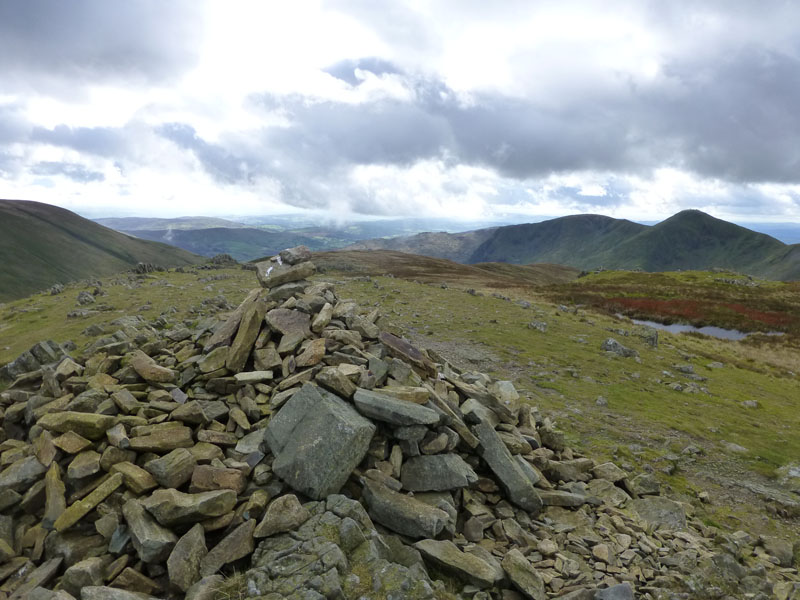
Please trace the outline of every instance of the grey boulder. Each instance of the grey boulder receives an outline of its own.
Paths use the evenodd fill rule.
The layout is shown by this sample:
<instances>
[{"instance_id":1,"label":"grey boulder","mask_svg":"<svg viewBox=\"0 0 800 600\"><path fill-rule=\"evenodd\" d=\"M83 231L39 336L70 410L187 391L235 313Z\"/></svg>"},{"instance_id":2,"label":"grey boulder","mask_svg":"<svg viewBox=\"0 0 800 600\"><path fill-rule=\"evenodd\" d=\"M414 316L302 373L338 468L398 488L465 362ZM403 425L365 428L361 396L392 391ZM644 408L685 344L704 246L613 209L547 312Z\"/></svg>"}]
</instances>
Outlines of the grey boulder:
<instances>
[{"instance_id":1,"label":"grey boulder","mask_svg":"<svg viewBox=\"0 0 800 600\"><path fill-rule=\"evenodd\" d=\"M274 456L273 472L294 489L313 499L319 500L338 492L347 480L350 474L365 456L376 427L341 399L310 384L306 385L290 399L270 422L265 438Z\"/></svg>"}]
</instances>

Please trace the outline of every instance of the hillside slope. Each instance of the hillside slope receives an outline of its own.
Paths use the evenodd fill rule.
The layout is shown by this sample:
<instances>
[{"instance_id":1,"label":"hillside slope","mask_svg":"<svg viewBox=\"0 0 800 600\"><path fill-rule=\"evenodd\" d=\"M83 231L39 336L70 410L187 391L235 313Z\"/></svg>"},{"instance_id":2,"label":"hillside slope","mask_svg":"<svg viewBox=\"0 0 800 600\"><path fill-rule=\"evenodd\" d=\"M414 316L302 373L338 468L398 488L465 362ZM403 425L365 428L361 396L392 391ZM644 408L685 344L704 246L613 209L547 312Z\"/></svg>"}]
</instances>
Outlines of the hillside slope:
<instances>
[{"instance_id":1,"label":"hillside slope","mask_svg":"<svg viewBox=\"0 0 800 600\"><path fill-rule=\"evenodd\" d=\"M353 244L344 249L349 250L388 250L412 254L417 254L450 260L461 263L478 262L469 260L474 250L491 237L498 228L494 227L458 233L427 232L414 235L383 239L375 239L367 240Z\"/></svg>"},{"instance_id":2,"label":"hillside slope","mask_svg":"<svg viewBox=\"0 0 800 600\"><path fill-rule=\"evenodd\" d=\"M368 275L373 276L387 274L397 277L429 283L456 284L460 287L491 288L506 290L567 283L577 278L580 272L574 268L551 264L517 265L501 263L486 263L466 265L445 259L388 250L344 250L314 253L314 262L321 271L341 271L356 275Z\"/></svg>"},{"instance_id":3,"label":"hillside slope","mask_svg":"<svg viewBox=\"0 0 800 600\"><path fill-rule=\"evenodd\" d=\"M599 215L573 215L530 224L513 225L456 234L436 233L362 242L349 248L375 249L383 248L447 259L468 264L487 262L521 264L546 263L565 265L580 269L639 269L650 271L725 268L761 277L783 280L800 279L800 244L789 245L769 236L713 217L697 210L686 210L654 226L649 226Z\"/></svg>"},{"instance_id":4,"label":"hillside slope","mask_svg":"<svg viewBox=\"0 0 800 600\"><path fill-rule=\"evenodd\" d=\"M800 246L789 246L774 238L716 218L697 210L683 211L623 242L607 253L607 260L618 268L641 268L647 271L690 270L714 267L734 269L746 273L774 279L800 279Z\"/></svg>"},{"instance_id":5,"label":"hillside slope","mask_svg":"<svg viewBox=\"0 0 800 600\"><path fill-rule=\"evenodd\" d=\"M473 252L469 259L469 263L494 261L521 264L545 262L564 264L585 269L587 260L607 253L624 241L647 230L647 226L599 215L575 215L537 223L501 227Z\"/></svg>"},{"instance_id":6,"label":"hillside slope","mask_svg":"<svg viewBox=\"0 0 800 600\"><path fill-rule=\"evenodd\" d=\"M0 301L6 301L27 295L58 283L113 274L130 268L140 261L167 266L187 265L200 262L201 258L172 246L136 239L109 229L64 209L38 202L1 200L0 208Z\"/></svg>"},{"instance_id":7,"label":"hillside slope","mask_svg":"<svg viewBox=\"0 0 800 600\"><path fill-rule=\"evenodd\" d=\"M270 231L253 228L212 227L199 229L181 230L134 230L129 233L139 238L171 244L187 251L209 257L222 253L226 253L241 261L247 261L259 257L273 255L285 248L303 244L313 249L325 249L325 243L317 238L291 231Z\"/></svg>"}]
</instances>

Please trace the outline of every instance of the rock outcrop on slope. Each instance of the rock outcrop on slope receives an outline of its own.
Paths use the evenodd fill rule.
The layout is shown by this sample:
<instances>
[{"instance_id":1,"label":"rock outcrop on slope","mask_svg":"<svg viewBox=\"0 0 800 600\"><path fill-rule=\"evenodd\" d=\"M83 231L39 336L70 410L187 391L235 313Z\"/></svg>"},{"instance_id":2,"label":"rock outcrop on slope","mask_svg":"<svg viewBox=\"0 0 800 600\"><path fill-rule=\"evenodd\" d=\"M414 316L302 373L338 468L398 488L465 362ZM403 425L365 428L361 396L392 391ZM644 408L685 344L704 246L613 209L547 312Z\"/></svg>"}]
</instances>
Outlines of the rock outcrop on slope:
<instances>
[{"instance_id":1,"label":"rock outcrop on slope","mask_svg":"<svg viewBox=\"0 0 800 600\"><path fill-rule=\"evenodd\" d=\"M0 461L0 598L32 598L36 600L252 597L265 599L372 598L570 599L800 597L800 585L791 545L742 533L726 534L693 518L691 508L662 496L650 474L631 475L612 463L599 464L569 448L562 433L508 382L453 368L444 360L379 327L379 312L337 297L331 284L307 279L315 272L307 250L298 247L256 267L260 285L224 320L202 320L193 331L159 333L142 321L125 322L112 337L98 339L84 356L70 357L53 342L40 345L6 371L16 380L1 396L3 428Z\"/></svg>"}]
</instances>

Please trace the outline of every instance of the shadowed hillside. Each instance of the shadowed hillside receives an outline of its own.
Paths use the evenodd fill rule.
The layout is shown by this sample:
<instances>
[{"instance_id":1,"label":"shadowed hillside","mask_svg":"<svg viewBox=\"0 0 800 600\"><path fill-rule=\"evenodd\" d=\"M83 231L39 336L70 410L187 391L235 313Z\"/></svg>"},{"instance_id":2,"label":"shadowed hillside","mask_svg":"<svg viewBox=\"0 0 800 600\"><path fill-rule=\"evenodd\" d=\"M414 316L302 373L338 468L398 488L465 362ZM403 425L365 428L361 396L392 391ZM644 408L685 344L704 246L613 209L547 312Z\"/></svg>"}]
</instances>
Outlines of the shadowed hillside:
<instances>
[{"instance_id":1,"label":"shadowed hillside","mask_svg":"<svg viewBox=\"0 0 800 600\"><path fill-rule=\"evenodd\" d=\"M137 239L114 231L62 208L35 202L2 200L0 207L0 301L8 301L60 283L91 277L104 276L128 269L140 262L169 266L187 265L200 262L202 258L168 245Z\"/></svg>"},{"instance_id":2,"label":"shadowed hillside","mask_svg":"<svg viewBox=\"0 0 800 600\"><path fill-rule=\"evenodd\" d=\"M500 228L471 254L468 262L482 262L491 261L524 264L535 262L551 262L585 268L588 261L607 254L624 241L648 229L645 225L598 215L575 215L538 223L512 226ZM604 266L601 262L590 267Z\"/></svg>"}]
</instances>

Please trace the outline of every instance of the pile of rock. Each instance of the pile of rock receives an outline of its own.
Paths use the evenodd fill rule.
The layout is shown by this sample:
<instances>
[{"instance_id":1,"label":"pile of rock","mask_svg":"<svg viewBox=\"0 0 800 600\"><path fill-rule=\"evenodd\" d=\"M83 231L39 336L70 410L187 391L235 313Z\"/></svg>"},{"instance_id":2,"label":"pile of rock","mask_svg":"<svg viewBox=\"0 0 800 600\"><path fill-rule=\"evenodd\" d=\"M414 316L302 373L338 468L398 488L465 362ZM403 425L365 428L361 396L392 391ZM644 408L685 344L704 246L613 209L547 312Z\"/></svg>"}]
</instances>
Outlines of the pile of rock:
<instances>
[{"instance_id":1,"label":"pile of rock","mask_svg":"<svg viewBox=\"0 0 800 600\"><path fill-rule=\"evenodd\" d=\"M797 598L800 591L791 546L742 534L726 535L686 516L686 507L658 495L658 483L647 473L633 478L613 463L598 464L568 448L563 434L520 397L512 384L477 373L463 373L378 326L379 311L361 312L355 303L337 298L331 284L307 280L315 271L307 248L298 247L256 267L260 285L225 319L159 333L132 320L117 334L98 340L81 359L50 355L29 367L2 396L4 440L0 449L0 597L50 599L214 598L223 593L262 598L506 598L658 598L677 592L705 597L745 594L751 597Z\"/></svg>"}]
</instances>

